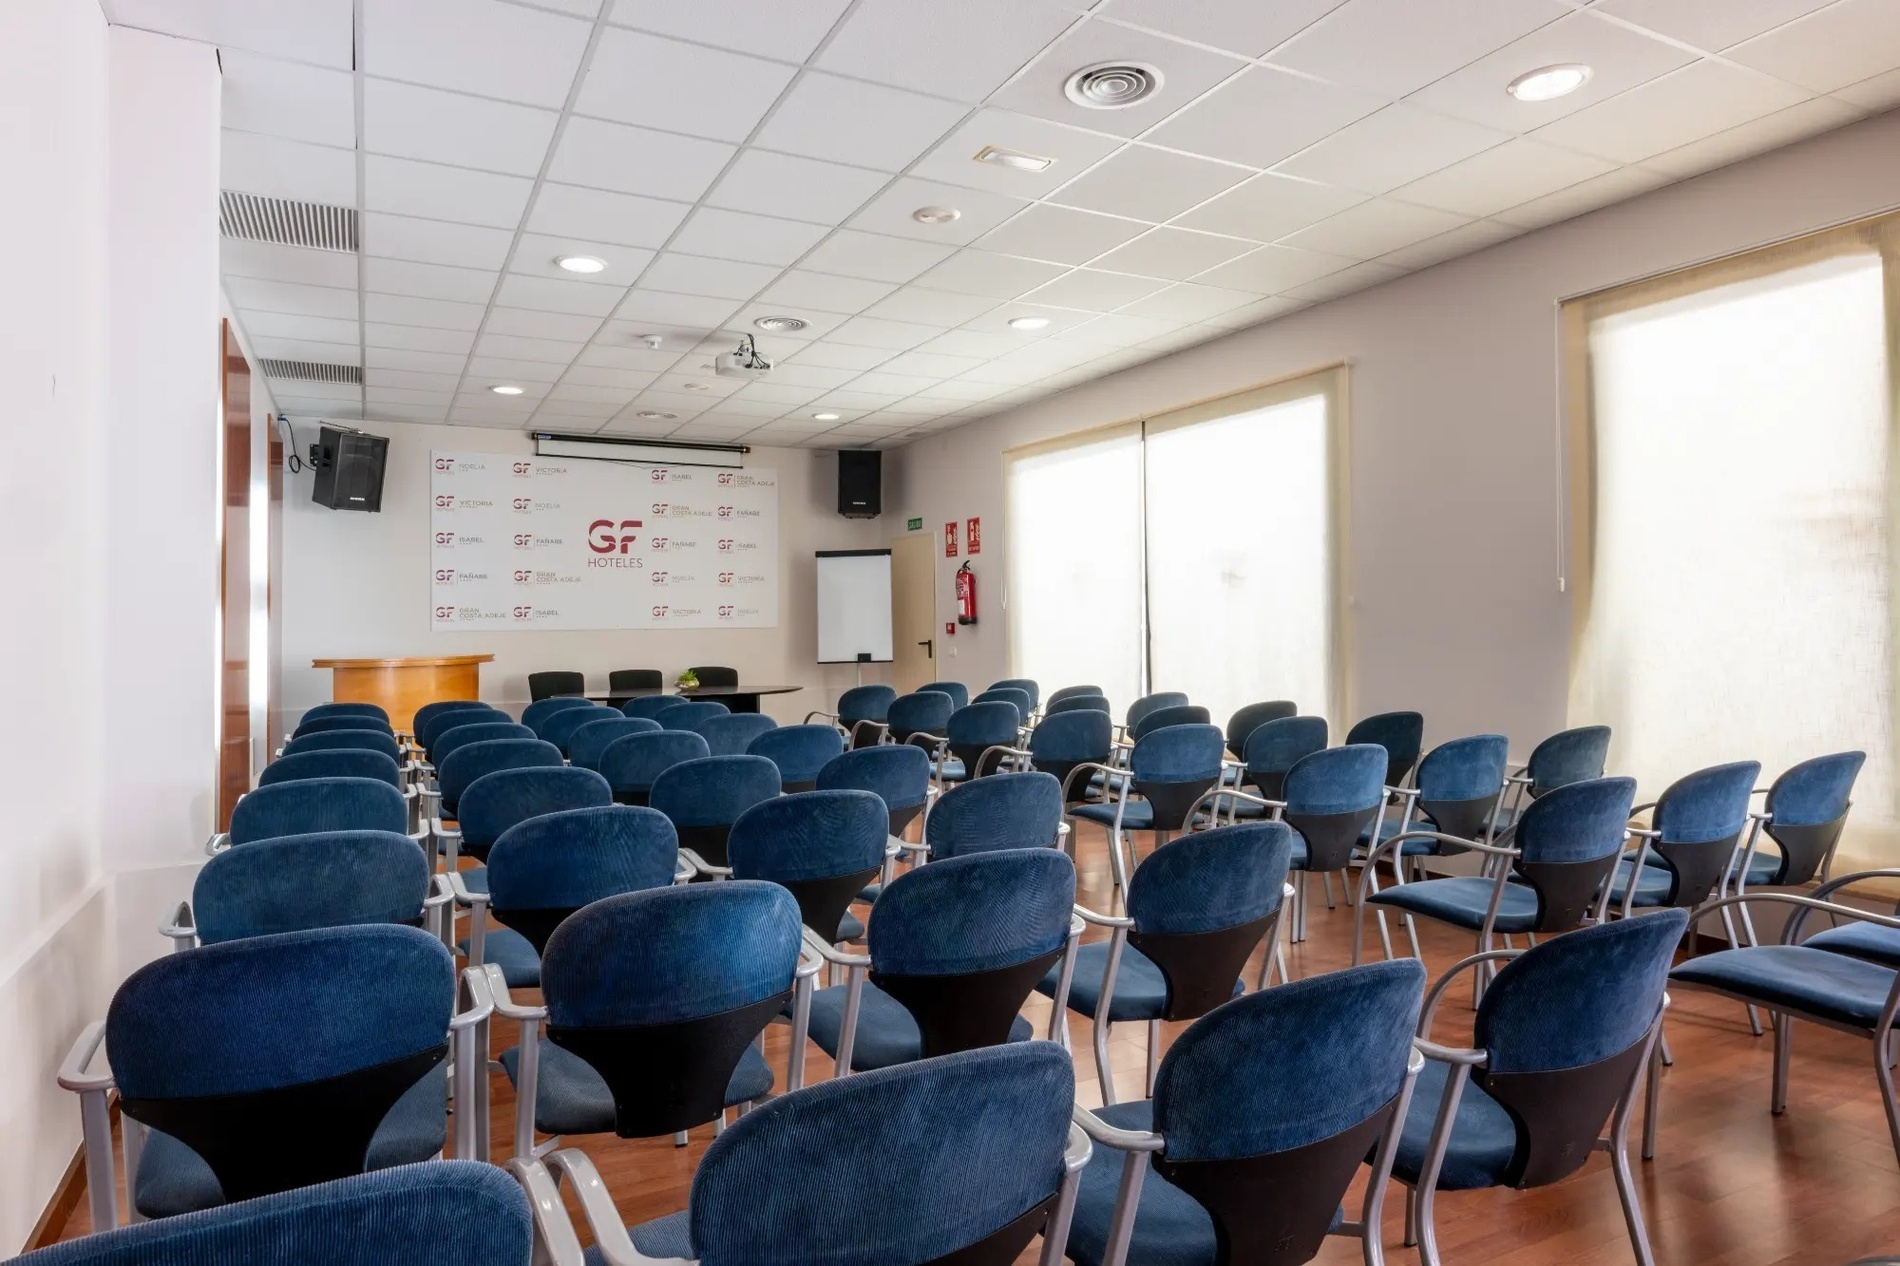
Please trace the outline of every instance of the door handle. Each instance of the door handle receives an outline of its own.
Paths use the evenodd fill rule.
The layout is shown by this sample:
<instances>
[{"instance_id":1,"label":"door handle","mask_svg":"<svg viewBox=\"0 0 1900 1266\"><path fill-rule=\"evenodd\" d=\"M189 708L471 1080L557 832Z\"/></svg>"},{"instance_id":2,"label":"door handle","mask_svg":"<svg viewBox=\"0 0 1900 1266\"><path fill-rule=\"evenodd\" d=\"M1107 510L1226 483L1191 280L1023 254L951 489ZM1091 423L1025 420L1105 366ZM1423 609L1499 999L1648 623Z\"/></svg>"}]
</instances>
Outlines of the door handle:
<instances>
[{"instance_id":1,"label":"door handle","mask_svg":"<svg viewBox=\"0 0 1900 1266\"><path fill-rule=\"evenodd\" d=\"M927 659L934 659L934 639L927 639L916 643L926 649Z\"/></svg>"}]
</instances>

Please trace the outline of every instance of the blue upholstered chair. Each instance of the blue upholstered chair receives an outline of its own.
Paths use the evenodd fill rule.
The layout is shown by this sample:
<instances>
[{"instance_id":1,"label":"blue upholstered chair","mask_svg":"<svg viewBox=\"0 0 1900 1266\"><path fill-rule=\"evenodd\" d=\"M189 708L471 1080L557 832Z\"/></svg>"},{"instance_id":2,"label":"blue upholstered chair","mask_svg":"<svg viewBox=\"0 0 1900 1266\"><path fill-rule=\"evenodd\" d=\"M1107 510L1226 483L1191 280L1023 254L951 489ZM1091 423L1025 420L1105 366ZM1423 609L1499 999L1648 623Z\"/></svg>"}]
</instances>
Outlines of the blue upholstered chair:
<instances>
[{"instance_id":1,"label":"blue upholstered chair","mask_svg":"<svg viewBox=\"0 0 1900 1266\"><path fill-rule=\"evenodd\" d=\"M585 673L569 670L548 670L527 674L531 700L539 701L555 697L584 695L586 690Z\"/></svg>"},{"instance_id":2,"label":"blue upholstered chair","mask_svg":"<svg viewBox=\"0 0 1900 1266\"><path fill-rule=\"evenodd\" d=\"M1533 801L1504 843L1479 842L1417 828L1391 837L1374 849L1362 869L1355 921L1354 962L1362 952L1365 909L1389 909L1436 919L1477 934L1476 953L1494 949L1494 935L1551 934L1570 931L1587 920L1602 922L1610 894L1610 883L1625 845L1635 790L1634 779L1618 777L1576 782L1552 790ZM1416 837L1483 856L1480 875L1433 878L1376 890L1377 867L1383 855L1396 865L1398 851ZM1483 981L1492 971L1481 965L1477 977Z\"/></svg>"},{"instance_id":3,"label":"blue upholstered chair","mask_svg":"<svg viewBox=\"0 0 1900 1266\"><path fill-rule=\"evenodd\" d=\"M1653 804L1637 806L1635 812L1650 811L1651 827L1631 829L1642 842L1619 866L1612 898L1624 918L1636 909L1670 906L1692 910L1723 894L1730 869L1737 863L1740 839L1749 824L1749 801L1761 767L1755 761L1742 761L1707 768L1677 779ZM1731 926L1730 943L1736 939Z\"/></svg>"},{"instance_id":4,"label":"blue upholstered chair","mask_svg":"<svg viewBox=\"0 0 1900 1266\"><path fill-rule=\"evenodd\" d=\"M1770 1110L1776 1116L1786 1111L1795 1019L1871 1039L1871 1059L1896 1158L1900 1162L1900 1110L1890 1058L1900 1006L1900 910L1888 916L1828 899L1855 882L1900 880L1900 868L1844 875L1818 887L1813 896L1767 891L1746 892L1712 901L1696 912L1698 918L1746 903L1775 903L1794 907L1778 944L1741 946L1687 959L1669 974L1672 984L1711 991L1769 1011L1776 1016ZM1818 912L1846 922L1804 938L1809 917ZM1645 1124L1645 1156L1653 1154L1654 1091Z\"/></svg>"},{"instance_id":5,"label":"blue upholstered chair","mask_svg":"<svg viewBox=\"0 0 1900 1266\"><path fill-rule=\"evenodd\" d=\"M1255 730L1268 722L1292 718L1299 714L1297 704L1286 699L1245 704L1231 715L1225 730L1228 751L1237 759L1244 759L1246 743Z\"/></svg>"},{"instance_id":6,"label":"blue upholstered chair","mask_svg":"<svg viewBox=\"0 0 1900 1266\"><path fill-rule=\"evenodd\" d=\"M1412 786L1387 783L1402 805L1399 814L1387 814L1381 828L1380 842L1400 833L1425 828L1458 841L1490 842L1495 836L1497 818L1508 772L1508 737L1497 734L1481 734L1454 739L1438 745L1419 762ZM1457 853L1460 848L1442 839L1421 838L1408 841L1401 851L1405 857ZM1372 835L1369 831L1361 842L1371 843Z\"/></svg>"},{"instance_id":7,"label":"blue upholstered chair","mask_svg":"<svg viewBox=\"0 0 1900 1266\"><path fill-rule=\"evenodd\" d=\"M887 807L890 836L899 838L925 807L932 791L931 764L928 755L917 745L883 745L844 752L823 765L816 779L816 790L856 789L877 794Z\"/></svg>"},{"instance_id":8,"label":"blue upholstered chair","mask_svg":"<svg viewBox=\"0 0 1900 1266\"><path fill-rule=\"evenodd\" d=\"M657 711L652 716L664 729L696 732L697 725L708 718L728 713L730 709L725 704L710 700L675 701L671 706Z\"/></svg>"},{"instance_id":9,"label":"blue upholstered chair","mask_svg":"<svg viewBox=\"0 0 1900 1266\"><path fill-rule=\"evenodd\" d=\"M510 988L532 988L540 985L540 959L550 935L570 914L594 901L625 893L669 885L680 876L675 832L669 820L652 809L610 805L558 810L521 820L502 832L488 853L485 890L470 890L463 871L446 876L458 898L474 909L465 948L470 966L497 963Z\"/></svg>"},{"instance_id":10,"label":"blue upholstered chair","mask_svg":"<svg viewBox=\"0 0 1900 1266\"><path fill-rule=\"evenodd\" d=\"M653 783L666 769L685 761L710 756L710 750L703 737L689 731L659 731L623 736L611 742L599 757L596 768L609 782L616 802L636 806L647 805Z\"/></svg>"},{"instance_id":11,"label":"blue upholstered chair","mask_svg":"<svg viewBox=\"0 0 1900 1266\"><path fill-rule=\"evenodd\" d=\"M709 716L689 727L706 739L711 754L715 756L744 755L754 739L778 725L772 717L756 713L722 713Z\"/></svg>"},{"instance_id":12,"label":"blue upholstered chair","mask_svg":"<svg viewBox=\"0 0 1900 1266\"><path fill-rule=\"evenodd\" d=\"M1029 705L1025 712L1026 717L1037 710L1040 703L1040 686L1034 679L1024 678L1008 678L992 682L989 690L1008 689L1020 690L1028 696Z\"/></svg>"},{"instance_id":13,"label":"blue upholstered chair","mask_svg":"<svg viewBox=\"0 0 1900 1266\"><path fill-rule=\"evenodd\" d=\"M463 795L457 827L442 829L437 836L446 851L448 871L456 871L461 852L484 859L492 845L510 828L533 817L565 810L605 806L613 802L611 790L605 779L596 772L565 766L502 769L476 780ZM485 873L477 870L461 872L463 880L475 890L485 890Z\"/></svg>"},{"instance_id":14,"label":"blue upholstered chair","mask_svg":"<svg viewBox=\"0 0 1900 1266\"><path fill-rule=\"evenodd\" d=\"M914 693L900 696L892 701L886 712L886 734L895 743L916 743L934 753L944 739L947 722L957 706L947 691L923 689Z\"/></svg>"},{"instance_id":15,"label":"blue upholstered chair","mask_svg":"<svg viewBox=\"0 0 1900 1266\"><path fill-rule=\"evenodd\" d=\"M1044 1235L1040 1266L1060 1266L1074 1195L1075 1177L1089 1156L1089 1142L1068 1123L1075 1076L1065 1053L1046 1043L976 1050L817 1085L777 1098L746 1115L712 1144L694 1174L687 1210L626 1229L591 1160L576 1148L556 1151L547 1163L570 1178L606 1261L639 1263L931 1263L979 1266L1016 1262L1038 1232Z\"/></svg>"},{"instance_id":16,"label":"blue upholstered chair","mask_svg":"<svg viewBox=\"0 0 1900 1266\"><path fill-rule=\"evenodd\" d=\"M573 733L582 725L595 721L624 719L624 714L603 705L591 704L586 708L572 708L559 710L545 718L540 727L539 734L543 741L553 744L565 757Z\"/></svg>"},{"instance_id":17,"label":"blue upholstered chair","mask_svg":"<svg viewBox=\"0 0 1900 1266\"><path fill-rule=\"evenodd\" d=\"M1081 1266L1120 1266L1124 1263L1296 1263L1311 1260L1330 1233L1362 1238L1366 1263L1384 1262L1380 1228L1385 1189L1420 1061L1411 1042L1425 976L1419 963L1400 961L1353 968L1250 994L1203 1016L1178 1037L1159 1067L1154 1098L1074 1114L1099 1149L1083 1172L1067 1246L1068 1258ZM1371 1169L1357 1220L1346 1220L1342 1202L1362 1163Z\"/></svg>"},{"instance_id":18,"label":"blue upholstered chair","mask_svg":"<svg viewBox=\"0 0 1900 1266\"><path fill-rule=\"evenodd\" d=\"M1014 686L998 685L973 696L971 704L989 702L1009 702L1016 706L1022 720L1026 724L1034 709L1034 699L1030 691Z\"/></svg>"},{"instance_id":19,"label":"blue upholstered chair","mask_svg":"<svg viewBox=\"0 0 1900 1266\"><path fill-rule=\"evenodd\" d=\"M425 725L420 727L416 737L426 755L432 756L435 742L444 733L459 726L481 722L512 722L513 718L505 712L486 704L468 703L433 715Z\"/></svg>"},{"instance_id":20,"label":"blue upholstered chair","mask_svg":"<svg viewBox=\"0 0 1900 1266\"><path fill-rule=\"evenodd\" d=\"M146 1217L167 1217L432 1157L445 1146L447 1109L445 1063L453 1030L457 1041L458 1103L474 1102L475 1026L489 1014L484 990L471 988L464 1011L452 1016L458 991L454 960L441 941L416 928L384 925L318 929L242 939L162 957L133 972L116 991L105 1020L84 1030L61 1075L61 1085L81 1093L89 1174L110 1175L112 1142L104 1097L116 1087L127 1134L127 1184L133 1206ZM103 1038L111 1074L87 1073ZM475 1131L457 1141L459 1155L475 1158Z\"/></svg>"},{"instance_id":21,"label":"blue upholstered chair","mask_svg":"<svg viewBox=\"0 0 1900 1266\"><path fill-rule=\"evenodd\" d=\"M818 711L808 713L805 720L808 724L821 717L835 723L850 745L855 748L873 745L881 741L890 703L896 698L896 692L891 686L874 684L857 686L846 690L840 696L835 714Z\"/></svg>"},{"instance_id":22,"label":"blue upholstered chair","mask_svg":"<svg viewBox=\"0 0 1900 1266\"><path fill-rule=\"evenodd\" d=\"M1609 726L1585 726L1563 730L1546 738L1534 748L1526 764L1509 775L1507 782L1511 801L1497 813L1497 829L1500 833L1514 822L1522 809L1525 796L1534 799L1556 788L1603 777L1612 734Z\"/></svg>"},{"instance_id":23,"label":"blue upholstered chair","mask_svg":"<svg viewBox=\"0 0 1900 1266\"><path fill-rule=\"evenodd\" d=\"M191 901L180 906L170 926L161 929L179 950L244 938L317 928L382 923L422 925L427 907L439 908L446 900L446 887L436 889L425 853L410 836L388 831L332 831L264 839L214 855L195 877Z\"/></svg>"},{"instance_id":24,"label":"blue upholstered chair","mask_svg":"<svg viewBox=\"0 0 1900 1266\"><path fill-rule=\"evenodd\" d=\"M313 778L367 778L385 782L400 790L404 784L401 770L396 761L383 752L357 748L343 748L284 755L266 765L258 780L259 787Z\"/></svg>"},{"instance_id":25,"label":"blue upholstered chair","mask_svg":"<svg viewBox=\"0 0 1900 1266\"><path fill-rule=\"evenodd\" d=\"M319 832L365 830L406 832L409 821L408 805L402 793L381 779L335 778L293 781L255 789L242 796L234 808L229 832L214 837L207 851L283 836Z\"/></svg>"},{"instance_id":26,"label":"blue upholstered chair","mask_svg":"<svg viewBox=\"0 0 1900 1266\"><path fill-rule=\"evenodd\" d=\"M1595 1151L1608 1152L1636 1259L1645 1266L1654 1263L1627 1155L1628 1131L1643 1074L1660 1039L1671 957L1689 922L1684 911L1667 911L1657 917L1599 925L1562 936L1527 950L1490 951L1463 960L1432 986L1418 1024L1418 1046L1428 1056L1405 1119L1392 1175L1410 1188L1407 1244L1417 1243L1424 1266L1438 1266L1434 1211L1438 1191L1506 1187L1521 1190L1550 1185L1578 1171ZM1478 1009L1471 1048L1448 1048L1428 1040L1433 1010L1449 984L1467 968L1484 968L1503 960Z\"/></svg>"},{"instance_id":27,"label":"blue upholstered chair","mask_svg":"<svg viewBox=\"0 0 1900 1266\"><path fill-rule=\"evenodd\" d=\"M1064 711L1055 710L1061 705L1052 704L1030 735L1026 750L1033 767L1056 778L1061 786L1064 804L1087 799L1090 791L1090 779L1074 777L1079 767L1106 767L1114 753L1113 723L1107 709L1077 708ZM1087 701L1100 696L1075 696L1068 702Z\"/></svg>"},{"instance_id":28,"label":"blue upholstered chair","mask_svg":"<svg viewBox=\"0 0 1900 1266\"><path fill-rule=\"evenodd\" d=\"M1145 716L1154 711L1164 708L1189 705L1190 700L1184 692L1155 692L1138 698L1128 707L1121 730L1124 736L1132 735L1135 728Z\"/></svg>"},{"instance_id":29,"label":"blue upholstered chair","mask_svg":"<svg viewBox=\"0 0 1900 1266\"><path fill-rule=\"evenodd\" d=\"M1244 992L1241 970L1254 949L1266 940L1259 985L1263 988L1277 942L1293 840L1291 829L1281 822L1260 822L1222 827L1186 836L1154 852L1136 869L1129 886L1126 917L1101 914L1078 905L1074 912L1087 923L1112 929L1110 939L1080 946L1075 954L1067 1008L1092 1020L1098 1080L1104 1104L1116 1102L1107 1044L1113 1022L1146 1022L1148 1041L1147 1095L1154 1095L1161 1021L1194 1020ZM1035 988L1052 999L1064 983L1052 970Z\"/></svg>"},{"instance_id":30,"label":"blue upholstered chair","mask_svg":"<svg viewBox=\"0 0 1900 1266\"><path fill-rule=\"evenodd\" d=\"M884 866L887 857L888 821L884 804L873 792L858 790L813 791L769 798L747 808L732 825L727 843L731 877L776 883L791 892L799 907L802 923L828 944L856 940L864 934L864 925L849 913L849 905Z\"/></svg>"},{"instance_id":31,"label":"blue upholstered chair","mask_svg":"<svg viewBox=\"0 0 1900 1266\"><path fill-rule=\"evenodd\" d=\"M810 1006L810 1036L835 1061L840 1075L1031 1037L1031 1025L1017 1013L1037 982L1067 954L1076 871L1067 854L1047 847L971 854L916 867L887 883L870 914L865 955L843 953L809 935L808 947L847 970L847 984L817 991ZM1065 988L1051 1016L1050 1037L1060 1032Z\"/></svg>"},{"instance_id":32,"label":"blue upholstered chair","mask_svg":"<svg viewBox=\"0 0 1900 1266\"><path fill-rule=\"evenodd\" d=\"M1052 698L1042 711L1045 718L1074 710L1095 710L1112 716L1112 709L1106 697L1098 693L1085 693L1065 696L1059 699Z\"/></svg>"},{"instance_id":33,"label":"blue upholstered chair","mask_svg":"<svg viewBox=\"0 0 1900 1266\"><path fill-rule=\"evenodd\" d=\"M658 723L649 719L629 717L617 713L613 716L589 719L574 730L568 739L568 755L570 763L581 768L598 769L602 757L610 743L630 735L661 732Z\"/></svg>"},{"instance_id":34,"label":"blue upholstered chair","mask_svg":"<svg viewBox=\"0 0 1900 1266\"><path fill-rule=\"evenodd\" d=\"M1040 772L1003 773L950 789L936 800L925 820L923 850L933 861L996 850L1056 847L1064 837L1061 786L1052 775Z\"/></svg>"},{"instance_id":35,"label":"blue upholstered chair","mask_svg":"<svg viewBox=\"0 0 1900 1266\"><path fill-rule=\"evenodd\" d=\"M493 710L490 705L476 700L446 700L430 702L417 708L413 715L410 732L420 744L425 742L425 730L432 724L436 717L459 710Z\"/></svg>"},{"instance_id":36,"label":"blue upholstered chair","mask_svg":"<svg viewBox=\"0 0 1900 1266\"><path fill-rule=\"evenodd\" d=\"M541 728L547 718L560 711L570 708L592 708L594 702L578 696L565 695L538 699L527 705L521 716L521 723L535 730L538 737L541 733Z\"/></svg>"},{"instance_id":37,"label":"blue upholstered chair","mask_svg":"<svg viewBox=\"0 0 1900 1266\"><path fill-rule=\"evenodd\" d=\"M610 1132L624 1138L675 1136L707 1122L722 1121L725 1108L754 1101L772 1091L775 1078L754 1041L789 1002L801 1016L808 1008L815 961L801 962L801 932L796 901L777 884L734 881L650 889L596 900L565 919L546 941L541 970L542 1006L516 1004L495 963L484 968L499 1013L520 1022L521 1042L499 1058L517 1092L513 1154L524 1158L536 1153L535 1132L556 1136ZM795 1029L789 1083L796 1089L803 1076L803 1034Z\"/></svg>"},{"instance_id":38,"label":"blue upholstered chair","mask_svg":"<svg viewBox=\"0 0 1900 1266\"><path fill-rule=\"evenodd\" d=\"M724 868L727 864L727 836L740 815L755 804L781 795L778 767L764 757L745 755L699 757L673 765L659 774L651 786L648 803L668 817L676 829L681 850L696 867Z\"/></svg>"},{"instance_id":39,"label":"blue upholstered chair","mask_svg":"<svg viewBox=\"0 0 1900 1266\"><path fill-rule=\"evenodd\" d=\"M1048 695L1047 706L1052 707L1071 698L1088 696L1101 697L1106 693L1100 686L1083 684L1059 688Z\"/></svg>"},{"instance_id":40,"label":"blue upholstered chair","mask_svg":"<svg viewBox=\"0 0 1900 1266\"><path fill-rule=\"evenodd\" d=\"M1789 768L1768 788L1763 809L1751 815L1751 828L1742 860L1733 870L1736 893L1750 886L1804 886L1818 876L1826 882L1851 803L1852 788L1866 760L1864 752L1849 751L1804 760ZM1769 851L1759 847L1764 832L1774 847Z\"/></svg>"},{"instance_id":41,"label":"blue upholstered chair","mask_svg":"<svg viewBox=\"0 0 1900 1266\"><path fill-rule=\"evenodd\" d=\"M326 702L312 707L303 714L299 722L326 717L339 716L358 716L371 718L385 725L389 723L388 713L381 705L368 702Z\"/></svg>"},{"instance_id":42,"label":"blue upholstered chair","mask_svg":"<svg viewBox=\"0 0 1900 1266\"><path fill-rule=\"evenodd\" d=\"M958 682L947 682L939 681L920 686L918 691L935 692L948 696L952 701L952 711L967 706L970 702L970 692L965 684Z\"/></svg>"},{"instance_id":43,"label":"blue upholstered chair","mask_svg":"<svg viewBox=\"0 0 1900 1266\"><path fill-rule=\"evenodd\" d=\"M621 706L621 710L625 716L656 719L659 713L682 702L682 697L674 694L655 694L631 699Z\"/></svg>"},{"instance_id":44,"label":"blue upholstered chair","mask_svg":"<svg viewBox=\"0 0 1900 1266\"><path fill-rule=\"evenodd\" d=\"M285 1266L302 1262L346 1266L530 1266L536 1231L529 1201L516 1181L500 1168L467 1160L401 1166L196 1213L94 1234L9 1260L6 1266L207 1266L241 1262L256 1266Z\"/></svg>"},{"instance_id":45,"label":"blue upholstered chair","mask_svg":"<svg viewBox=\"0 0 1900 1266\"><path fill-rule=\"evenodd\" d=\"M1136 742L1155 730L1180 725L1204 725L1210 723L1211 715L1208 709L1199 705L1181 704L1149 710L1127 728L1128 741Z\"/></svg>"},{"instance_id":46,"label":"blue upholstered chair","mask_svg":"<svg viewBox=\"0 0 1900 1266\"><path fill-rule=\"evenodd\" d=\"M1243 786L1251 785L1267 800L1283 800L1287 774L1298 761L1327 747L1328 727L1324 718L1313 716L1288 716L1264 722L1250 732L1241 752L1243 763L1238 782ZM1264 811L1261 806L1242 803L1234 808L1239 817L1258 816Z\"/></svg>"},{"instance_id":47,"label":"blue upholstered chair","mask_svg":"<svg viewBox=\"0 0 1900 1266\"><path fill-rule=\"evenodd\" d=\"M747 754L763 756L773 761L779 770L782 791L792 793L815 789L817 777L826 764L845 750L845 737L836 727L817 723L776 727L758 734L745 749Z\"/></svg>"},{"instance_id":48,"label":"blue upholstered chair","mask_svg":"<svg viewBox=\"0 0 1900 1266\"><path fill-rule=\"evenodd\" d=\"M280 756L288 756L318 751L359 749L379 752L400 763L403 756L400 745L391 733L383 730L346 728L308 734L289 740L282 749Z\"/></svg>"},{"instance_id":49,"label":"blue upholstered chair","mask_svg":"<svg viewBox=\"0 0 1900 1266\"><path fill-rule=\"evenodd\" d=\"M380 729L393 733L386 720L360 715L331 715L318 717L307 717L301 721L294 732L293 737L342 729Z\"/></svg>"},{"instance_id":50,"label":"blue upholstered chair","mask_svg":"<svg viewBox=\"0 0 1900 1266\"><path fill-rule=\"evenodd\" d=\"M509 739L522 740L534 740L537 736L532 727L484 716L477 719L448 726L439 731L431 751L432 761L438 768L458 750L476 743Z\"/></svg>"},{"instance_id":51,"label":"blue upholstered chair","mask_svg":"<svg viewBox=\"0 0 1900 1266\"><path fill-rule=\"evenodd\" d=\"M1001 700L973 703L952 713L945 724L945 742L939 750L936 773L939 786L993 774L1017 746L1024 714L1015 703Z\"/></svg>"},{"instance_id":52,"label":"blue upholstered chair","mask_svg":"<svg viewBox=\"0 0 1900 1266\"><path fill-rule=\"evenodd\" d=\"M1385 749L1388 756L1388 764L1383 776L1385 785L1395 788L1402 787L1418 760L1423 746L1424 721L1421 713L1410 711L1395 711L1368 716L1353 725L1345 736L1344 745L1375 744Z\"/></svg>"},{"instance_id":53,"label":"blue upholstered chair","mask_svg":"<svg viewBox=\"0 0 1900 1266\"><path fill-rule=\"evenodd\" d=\"M537 739L511 738L479 741L457 748L437 765L436 787L433 792L425 792L425 799L434 799L437 805L428 815L437 821L459 819L461 797L475 781L488 774L505 770L535 768L557 768L566 764L560 751L553 743ZM436 835L443 835L443 828L434 824Z\"/></svg>"},{"instance_id":54,"label":"blue upholstered chair","mask_svg":"<svg viewBox=\"0 0 1900 1266\"><path fill-rule=\"evenodd\" d=\"M1221 781L1224 734L1212 724L1185 724L1150 731L1133 744L1126 773L1103 766L1090 767L1108 779L1110 799L1103 803L1078 805L1071 810L1071 816L1108 826L1110 859L1116 885L1126 888L1129 860L1124 853L1125 841L1132 849L1132 832L1153 832L1158 847L1167 835L1189 829L1197 809Z\"/></svg>"}]
</instances>

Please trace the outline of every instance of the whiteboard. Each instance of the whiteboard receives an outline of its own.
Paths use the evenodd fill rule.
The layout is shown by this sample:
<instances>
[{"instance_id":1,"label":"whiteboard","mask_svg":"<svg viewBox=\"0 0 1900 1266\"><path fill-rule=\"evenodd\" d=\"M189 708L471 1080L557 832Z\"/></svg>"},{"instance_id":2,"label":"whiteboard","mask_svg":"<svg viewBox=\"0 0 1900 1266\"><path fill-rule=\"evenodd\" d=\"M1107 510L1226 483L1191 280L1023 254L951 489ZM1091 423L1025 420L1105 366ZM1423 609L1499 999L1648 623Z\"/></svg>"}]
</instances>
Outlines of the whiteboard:
<instances>
[{"instance_id":1,"label":"whiteboard","mask_svg":"<svg viewBox=\"0 0 1900 1266\"><path fill-rule=\"evenodd\" d=\"M870 662L891 663L893 656L891 554L889 550L823 551L817 553L817 628L818 662L823 663L865 662L859 656L868 652Z\"/></svg>"}]
</instances>

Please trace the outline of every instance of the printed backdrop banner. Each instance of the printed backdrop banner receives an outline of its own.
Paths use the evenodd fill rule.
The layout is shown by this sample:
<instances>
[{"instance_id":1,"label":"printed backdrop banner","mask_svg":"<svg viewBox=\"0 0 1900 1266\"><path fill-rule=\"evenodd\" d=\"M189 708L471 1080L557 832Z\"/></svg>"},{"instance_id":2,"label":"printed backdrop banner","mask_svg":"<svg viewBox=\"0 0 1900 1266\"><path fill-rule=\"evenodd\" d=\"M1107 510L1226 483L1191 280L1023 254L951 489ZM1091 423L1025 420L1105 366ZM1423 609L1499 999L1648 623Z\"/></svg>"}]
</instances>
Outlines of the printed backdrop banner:
<instances>
[{"instance_id":1,"label":"printed backdrop banner","mask_svg":"<svg viewBox=\"0 0 1900 1266\"><path fill-rule=\"evenodd\" d=\"M461 452L434 452L432 456L431 626L440 630L579 630L724 627L769 628L779 624L778 487L775 470L653 466Z\"/></svg>"}]
</instances>

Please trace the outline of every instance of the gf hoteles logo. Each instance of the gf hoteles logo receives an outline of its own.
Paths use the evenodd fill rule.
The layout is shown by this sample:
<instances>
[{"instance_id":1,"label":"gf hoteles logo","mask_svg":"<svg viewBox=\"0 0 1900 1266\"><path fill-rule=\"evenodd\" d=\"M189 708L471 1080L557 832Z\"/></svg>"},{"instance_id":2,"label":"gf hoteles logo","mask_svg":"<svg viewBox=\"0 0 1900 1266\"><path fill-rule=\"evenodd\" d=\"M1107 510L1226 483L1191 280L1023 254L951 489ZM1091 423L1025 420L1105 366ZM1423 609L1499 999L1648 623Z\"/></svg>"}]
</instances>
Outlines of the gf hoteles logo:
<instances>
[{"instance_id":1,"label":"gf hoteles logo","mask_svg":"<svg viewBox=\"0 0 1900 1266\"><path fill-rule=\"evenodd\" d=\"M440 455L434 458L433 466L436 471L447 472L452 470L454 466L454 460L452 456Z\"/></svg>"},{"instance_id":2,"label":"gf hoteles logo","mask_svg":"<svg viewBox=\"0 0 1900 1266\"><path fill-rule=\"evenodd\" d=\"M588 545L591 552L598 554L627 554L637 538L637 530L643 526L643 521L628 519L597 519L588 526Z\"/></svg>"}]
</instances>

